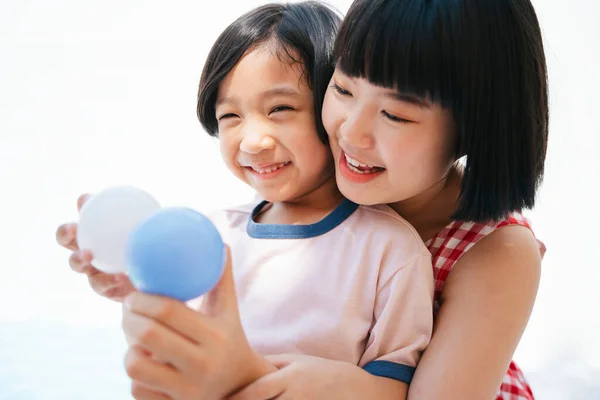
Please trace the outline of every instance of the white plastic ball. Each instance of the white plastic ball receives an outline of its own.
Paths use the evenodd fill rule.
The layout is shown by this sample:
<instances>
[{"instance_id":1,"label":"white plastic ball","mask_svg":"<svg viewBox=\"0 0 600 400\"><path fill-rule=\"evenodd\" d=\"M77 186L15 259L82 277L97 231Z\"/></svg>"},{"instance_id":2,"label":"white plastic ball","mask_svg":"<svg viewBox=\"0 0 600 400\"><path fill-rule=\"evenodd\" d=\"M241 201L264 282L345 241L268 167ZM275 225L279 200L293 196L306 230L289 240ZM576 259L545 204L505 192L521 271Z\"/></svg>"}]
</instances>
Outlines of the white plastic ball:
<instances>
[{"instance_id":1,"label":"white plastic ball","mask_svg":"<svg viewBox=\"0 0 600 400\"><path fill-rule=\"evenodd\" d=\"M103 272L112 274L119 273L125 273L127 268L126 253L128 239L131 231L161 208L160 204L150 195L144 191L133 187L119 186L107 189L96 194L87 201L81 209L77 232L77 240L80 249L91 250L93 256L92 265L97 269Z\"/></svg>"}]
</instances>

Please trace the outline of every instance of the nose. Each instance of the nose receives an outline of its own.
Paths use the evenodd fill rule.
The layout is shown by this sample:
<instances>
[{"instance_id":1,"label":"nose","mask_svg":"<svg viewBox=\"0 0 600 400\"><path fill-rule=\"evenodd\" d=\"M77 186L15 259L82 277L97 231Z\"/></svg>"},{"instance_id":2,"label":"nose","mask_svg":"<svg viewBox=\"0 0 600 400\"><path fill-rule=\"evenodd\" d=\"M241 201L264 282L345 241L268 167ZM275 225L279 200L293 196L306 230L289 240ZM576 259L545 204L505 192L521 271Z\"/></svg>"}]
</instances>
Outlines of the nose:
<instances>
[{"instance_id":1,"label":"nose","mask_svg":"<svg viewBox=\"0 0 600 400\"><path fill-rule=\"evenodd\" d=\"M250 154L257 154L263 151L275 149L276 143L268 124L248 121L242 129L242 139L240 143L240 151Z\"/></svg>"},{"instance_id":2,"label":"nose","mask_svg":"<svg viewBox=\"0 0 600 400\"><path fill-rule=\"evenodd\" d=\"M340 126L340 136L343 142L348 146L363 149L368 149L374 146L374 141L372 131L374 122L367 108L357 104L357 105L348 111L345 119Z\"/></svg>"}]
</instances>

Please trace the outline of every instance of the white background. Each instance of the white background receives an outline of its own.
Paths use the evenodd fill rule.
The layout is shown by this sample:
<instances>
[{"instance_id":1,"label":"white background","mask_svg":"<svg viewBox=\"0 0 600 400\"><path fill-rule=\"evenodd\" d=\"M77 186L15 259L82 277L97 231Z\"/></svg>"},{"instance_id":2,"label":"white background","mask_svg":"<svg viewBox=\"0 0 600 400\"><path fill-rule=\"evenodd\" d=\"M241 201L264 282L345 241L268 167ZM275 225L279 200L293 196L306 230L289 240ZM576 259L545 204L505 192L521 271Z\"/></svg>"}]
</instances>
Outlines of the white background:
<instances>
[{"instance_id":1,"label":"white background","mask_svg":"<svg viewBox=\"0 0 600 400\"><path fill-rule=\"evenodd\" d=\"M82 277L71 272L67 264L68 252L57 247L53 236L59 223L76 219L76 199L81 192L96 191L112 184L133 184L151 192L165 205L187 205L206 211L251 199L251 192L231 177L221 163L216 142L203 132L195 116L197 85L204 58L220 31L238 15L263 2L253 1L150 1L0 0L0 399L104 398L128 399L128 384L122 368L123 342L119 329L120 307L93 294ZM600 393L600 329L598 290L600 282L598 193L600 178L600 129L597 124L600 106L600 31L596 19L600 12L599 2L591 0L534 0L543 29L550 74L552 118L546 177L537 208L530 214L538 235L548 247L538 299L531 321L515 357L526 373L540 399L599 399ZM343 13L351 1L331 1ZM105 385L105 389L84 388L82 384Z\"/></svg>"}]
</instances>

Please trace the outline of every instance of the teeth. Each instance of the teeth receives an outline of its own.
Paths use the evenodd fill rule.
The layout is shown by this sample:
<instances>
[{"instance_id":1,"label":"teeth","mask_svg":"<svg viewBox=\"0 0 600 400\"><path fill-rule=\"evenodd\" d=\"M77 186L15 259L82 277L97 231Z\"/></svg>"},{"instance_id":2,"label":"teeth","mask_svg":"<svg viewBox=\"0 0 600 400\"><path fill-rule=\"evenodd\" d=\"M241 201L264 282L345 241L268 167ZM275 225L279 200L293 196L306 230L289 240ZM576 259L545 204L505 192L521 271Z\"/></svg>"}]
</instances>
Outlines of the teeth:
<instances>
[{"instance_id":1,"label":"teeth","mask_svg":"<svg viewBox=\"0 0 600 400\"><path fill-rule=\"evenodd\" d=\"M272 165L266 168L263 168L251 167L253 170L261 174L268 173L275 171L289 164L289 162L282 162L284 163L280 163Z\"/></svg>"},{"instance_id":2,"label":"teeth","mask_svg":"<svg viewBox=\"0 0 600 400\"><path fill-rule=\"evenodd\" d=\"M365 171L357 169L354 165L350 164L348 164L349 169L354 172L360 174L364 174L369 173L369 171Z\"/></svg>"},{"instance_id":3,"label":"teeth","mask_svg":"<svg viewBox=\"0 0 600 400\"><path fill-rule=\"evenodd\" d=\"M370 168L371 169L376 167L372 166L362 163L357 160L351 158L346 154L344 152L345 158L346 160L349 165L356 167Z\"/></svg>"}]
</instances>

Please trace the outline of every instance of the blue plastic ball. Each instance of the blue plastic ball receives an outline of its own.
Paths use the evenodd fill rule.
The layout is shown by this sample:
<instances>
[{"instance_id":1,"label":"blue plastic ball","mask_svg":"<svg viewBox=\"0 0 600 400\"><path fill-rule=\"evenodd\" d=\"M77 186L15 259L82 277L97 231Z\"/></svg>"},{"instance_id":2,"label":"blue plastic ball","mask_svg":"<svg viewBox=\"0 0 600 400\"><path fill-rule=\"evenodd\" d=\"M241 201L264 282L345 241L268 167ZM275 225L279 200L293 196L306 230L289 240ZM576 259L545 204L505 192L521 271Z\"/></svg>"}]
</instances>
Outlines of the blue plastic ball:
<instances>
[{"instance_id":1,"label":"blue plastic ball","mask_svg":"<svg viewBox=\"0 0 600 400\"><path fill-rule=\"evenodd\" d=\"M210 220L202 214L187 208L164 208L151 216L133 230L128 240L127 255L129 277L134 286L142 292L170 297L182 301L186 301L199 297L212 289L221 278L224 267L224 245L218 230Z\"/></svg>"}]
</instances>

